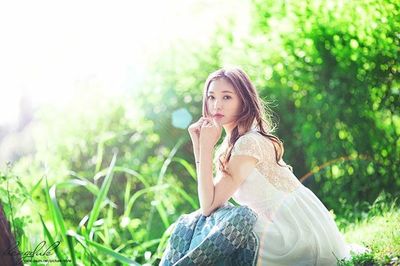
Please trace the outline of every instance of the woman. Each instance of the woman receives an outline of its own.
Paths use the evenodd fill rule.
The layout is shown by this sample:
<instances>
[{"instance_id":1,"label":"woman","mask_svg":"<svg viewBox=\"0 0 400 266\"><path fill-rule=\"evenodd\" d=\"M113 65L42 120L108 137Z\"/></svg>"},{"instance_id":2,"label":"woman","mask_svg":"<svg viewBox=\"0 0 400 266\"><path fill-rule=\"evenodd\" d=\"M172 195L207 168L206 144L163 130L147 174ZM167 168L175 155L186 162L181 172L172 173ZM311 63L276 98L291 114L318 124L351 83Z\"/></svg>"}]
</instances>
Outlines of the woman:
<instances>
[{"instance_id":1,"label":"woman","mask_svg":"<svg viewBox=\"0 0 400 266\"><path fill-rule=\"evenodd\" d=\"M198 180L198 191L201 213L207 217L226 204L231 197L239 204L247 206L256 213L258 217L253 229L259 239L259 248L256 260L256 265L336 265L339 260L350 257L350 245L346 244L329 212L313 192L299 182L289 166L282 159L284 149L281 141L271 133L273 129L269 114L248 76L239 68L217 70L209 76L204 86L203 105L203 117L190 126L188 130L193 144ZM214 148L221 136L223 128L225 132L225 138L215 153L213 161ZM213 181L213 164L217 170L216 177Z\"/></svg>"}]
</instances>

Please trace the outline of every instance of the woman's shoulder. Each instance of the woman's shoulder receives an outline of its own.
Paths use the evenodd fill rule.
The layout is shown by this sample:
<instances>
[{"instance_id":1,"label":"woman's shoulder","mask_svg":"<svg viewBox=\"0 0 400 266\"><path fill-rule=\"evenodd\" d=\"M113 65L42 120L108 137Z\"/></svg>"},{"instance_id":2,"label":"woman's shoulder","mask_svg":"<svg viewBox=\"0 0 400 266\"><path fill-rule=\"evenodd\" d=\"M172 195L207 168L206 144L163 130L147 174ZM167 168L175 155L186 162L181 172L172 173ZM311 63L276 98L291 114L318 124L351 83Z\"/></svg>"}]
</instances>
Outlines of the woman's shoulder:
<instances>
[{"instance_id":1,"label":"woman's shoulder","mask_svg":"<svg viewBox=\"0 0 400 266\"><path fill-rule=\"evenodd\" d=\"M235 145L235 146L244 145L254 144L258 142L258 138L260 138L256 135L259 134L259 133L253 130L250 130L239 136L240 137L236 140Z\"/></svg>"},{"instance_id":2,"label":"woman's shoulder","mask_svg":"<svg viewBox=\"0 0 400 266\"><path fill-rule=\"evenodd\" d=\"M272 140L267 136L263 135L263 134L256 130L250 130L241 136L237 141L238 147L239 145L238 149L250 149L252 153L253 152L258 153L261 157L265 159L268 158L275 158L276 151L274 150L276 149L274 144Z\"/></svg>"},{"instance_id":3,"label":"woman's shoulder","mask_svg":"<svg viewBox=\"0 0 400 266\"><path fill-rule=\"evenodd\" d=\"M234 144L232 151L232 155L249 155L261 159L264 157L264 153L270 149L266 146L267 144L268 138L262 135L262 134L255 130L249 130L243 134L238 138Z\"/></svg>"},{"instance_id":4,"label":"woman's shoulder","mask_svg":"<svg viewBox=\"0 0 400 266\"><path fill-rule=\"evenodd\" d=\"M252 142L260 146L265 147L265 146L274 148L273 147L273 144L271 139L266 136L265 136L257 130L255 129L251 129L242 135L238 140L242 138L243 141L248 142Z\"/></svg>"}]
</instances>

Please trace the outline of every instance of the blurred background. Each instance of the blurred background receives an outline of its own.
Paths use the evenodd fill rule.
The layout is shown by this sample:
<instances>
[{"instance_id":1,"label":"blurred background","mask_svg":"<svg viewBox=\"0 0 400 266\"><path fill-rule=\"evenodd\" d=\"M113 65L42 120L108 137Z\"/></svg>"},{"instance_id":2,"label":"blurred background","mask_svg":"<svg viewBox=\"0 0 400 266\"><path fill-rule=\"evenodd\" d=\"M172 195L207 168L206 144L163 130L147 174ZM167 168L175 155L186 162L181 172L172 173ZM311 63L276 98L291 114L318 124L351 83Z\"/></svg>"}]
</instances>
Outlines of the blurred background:
<instances>
[{"instance_id":1,"label":"blurred background","mask_svg":"<svg viewBox=\"0 0 400 266\"><path fill-rule=\"evenodd\" d=\"M371 260L390 260L400 253L399 218L397 198L400 190L399 41L400 37L399 0L379 1L292 1L242 0L234 1L168 0L164 1L119 1L112 4L106 2L72 1L60 3L42 1L0 3L0 31L2 38L0 45L0 167L1 171L0 198L21 250L28 250L44 239L62 240L57 259L68 258L78 264L95 263L156 265L164 249L173 223L180 215L198 209L197 187L191 142L186 127L200 117L203 85L208 74L223 66L240 65L249 75L263 99L271 103L277 128L275 134L283 141L285 149L284 161L293 166L295 175L320 198L330 211L349 241L364 241L374 248ZM375 239L363 238L373 216L394 222L386 226L398 234L387 232L386 247Z\"/></svg>"}]
</instances>

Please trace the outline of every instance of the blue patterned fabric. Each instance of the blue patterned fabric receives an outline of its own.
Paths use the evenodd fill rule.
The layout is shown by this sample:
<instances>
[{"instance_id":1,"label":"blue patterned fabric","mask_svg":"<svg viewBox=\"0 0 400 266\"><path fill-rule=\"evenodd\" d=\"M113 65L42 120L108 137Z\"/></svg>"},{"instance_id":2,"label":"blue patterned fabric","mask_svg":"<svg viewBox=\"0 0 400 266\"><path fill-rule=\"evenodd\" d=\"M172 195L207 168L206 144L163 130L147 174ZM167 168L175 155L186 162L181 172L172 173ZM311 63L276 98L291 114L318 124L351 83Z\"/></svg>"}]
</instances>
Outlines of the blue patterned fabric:
<instances>
[{"instance_id":1,"label":"blue patterned fabric","mask_svg":"<svg viewBox=\"0 0 400 266\"><path fill-rule=\"evenodd\" d=\"M253 231L253 227L257 219L257 214L246 206L235 206L230 203L226 204L214 211L211 215L207 217L201 214L200 210L187 214L183 214L176 222L165 251L159 265L163 266L180 265L255 265L258 253L259 243L257 236Z\"/></svg>"}]
</instances>

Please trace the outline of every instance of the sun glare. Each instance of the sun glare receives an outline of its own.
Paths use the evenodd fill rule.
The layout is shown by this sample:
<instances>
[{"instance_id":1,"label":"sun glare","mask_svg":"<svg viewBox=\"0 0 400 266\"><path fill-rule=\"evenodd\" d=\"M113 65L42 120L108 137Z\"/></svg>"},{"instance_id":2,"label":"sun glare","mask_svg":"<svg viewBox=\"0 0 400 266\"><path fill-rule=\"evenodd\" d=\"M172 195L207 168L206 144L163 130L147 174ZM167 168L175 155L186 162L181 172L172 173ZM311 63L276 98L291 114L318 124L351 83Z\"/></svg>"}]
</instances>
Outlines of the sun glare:
<instances>
[{"instance_id":1,"label":"sun glare","mask_svg":"<svg viewBox=\"0 0 400 266\"><path fill-rule=\"evenodd\" d=\"M69 101L89 84L111 95L120 94L137 87L146 72L146 57L165 47L178 38L190 38L205 41L214 28L216 22L237 8L237 4L232 4L227 1L185 1L169 0L167 1L117 1L113 2L93 1L69 1L65 2L45 1L12 1L0 3L0 31L2 38L0 45L0 69L1 73L0 84L1 97L0 110L0 125L13 122L17 119L20 99L23 96L29 99L34 107L43 104L52 104L58 107Z\"/></svg>"}]
</instances>

